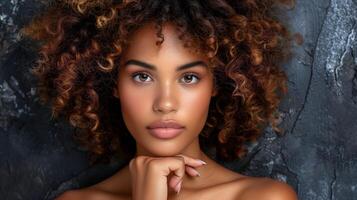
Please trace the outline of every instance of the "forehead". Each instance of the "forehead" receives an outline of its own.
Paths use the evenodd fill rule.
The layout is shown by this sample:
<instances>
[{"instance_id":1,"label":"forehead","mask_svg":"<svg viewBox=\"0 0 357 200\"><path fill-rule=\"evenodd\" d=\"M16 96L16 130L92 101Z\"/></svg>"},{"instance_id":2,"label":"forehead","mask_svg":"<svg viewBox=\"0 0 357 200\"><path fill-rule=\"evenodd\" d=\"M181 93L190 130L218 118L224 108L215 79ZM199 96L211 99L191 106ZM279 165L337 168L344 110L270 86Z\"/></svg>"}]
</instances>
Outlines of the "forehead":
<instances>
[{"instance_id":1,"label":"forehead","mask_svg":"<svg viewBox=\"0 0 357 200\"><path fill-rule=\"evenodd\" d=\"M163 24L162 29L162 34L165 41L159 45L155 43L161 39L157 35L157 30L154 23L147 23L134 32L128 39L128 46L123 52L123 60L130 58L135 58L149 60L153 60L157 59L164 60L186 60L199 59L206 60L205 56L193 53L189 48L184 47L184 41L179 39L179 33L176 29L176 26L171 23L167 23Z\"/></svg>"}]
</instances>

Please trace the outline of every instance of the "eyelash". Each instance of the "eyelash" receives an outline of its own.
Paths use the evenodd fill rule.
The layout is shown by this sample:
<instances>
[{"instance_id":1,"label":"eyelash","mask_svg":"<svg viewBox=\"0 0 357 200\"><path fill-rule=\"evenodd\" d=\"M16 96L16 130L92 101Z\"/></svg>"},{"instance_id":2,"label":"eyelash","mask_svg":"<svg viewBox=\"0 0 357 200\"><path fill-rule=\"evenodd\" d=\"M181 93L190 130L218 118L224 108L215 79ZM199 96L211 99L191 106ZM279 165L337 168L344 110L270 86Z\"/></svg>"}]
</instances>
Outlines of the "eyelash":
<instances>
[{"instance_id":1,"label":"eyelash","mask_svg":"<svg viewBox=\"0 0 357 200\"><path fill-rule=\"evenodd\" d=\"M183 77L188 76L194 76L197 80L196 85L200 80L201 78L197 75L194 73L192 73L188 72L190 73L185 73ZM143 72L138 72L136 73L135 73L131 76L134 81L135 81L135 78L137 75L143 75L143 74L148 76L150 77L147 73ZM135 82L143 83L147 81L145 81L137 81ZM186 83L189 84L196 84L194 83Z\"/></svg>"}]
</instances>

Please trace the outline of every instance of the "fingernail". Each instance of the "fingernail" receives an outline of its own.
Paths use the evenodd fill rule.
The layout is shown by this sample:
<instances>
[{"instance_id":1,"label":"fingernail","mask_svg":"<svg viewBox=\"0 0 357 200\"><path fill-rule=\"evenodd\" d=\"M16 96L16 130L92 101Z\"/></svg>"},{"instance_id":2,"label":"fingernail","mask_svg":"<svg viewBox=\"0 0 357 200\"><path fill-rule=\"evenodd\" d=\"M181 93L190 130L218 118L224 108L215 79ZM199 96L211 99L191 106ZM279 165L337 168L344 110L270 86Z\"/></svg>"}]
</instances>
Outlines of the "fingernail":
<instances>
[{"instance_id":1,"label":"fingernail","mask_svg":"<svg viewBox=\"0 0 357 200\"><path fill-rule=\"evenodd\" d=\"M176 185L175 189L177 194L180 192L181 188L182 180Z\"/></svg>"},{"instance_id":2,"label":"fingernail","mask_svg":"<svg viewBox=\"0 0 357 200\"><path fill-rule=\"evenodd\" d=\"M208 164L204 161L199 159L198 159L196 159L204 165Z\"/></svg>"},{"instance_id":3,"label":"fingernail","mask_svg":"<svg viewBox=\"0 0 357 200\"><path fill-rule=\"evenodd\" d=\"M196 175L196 176L200 176L200 173L196 170L195 169Z\"/></svg>"}]
</instances>

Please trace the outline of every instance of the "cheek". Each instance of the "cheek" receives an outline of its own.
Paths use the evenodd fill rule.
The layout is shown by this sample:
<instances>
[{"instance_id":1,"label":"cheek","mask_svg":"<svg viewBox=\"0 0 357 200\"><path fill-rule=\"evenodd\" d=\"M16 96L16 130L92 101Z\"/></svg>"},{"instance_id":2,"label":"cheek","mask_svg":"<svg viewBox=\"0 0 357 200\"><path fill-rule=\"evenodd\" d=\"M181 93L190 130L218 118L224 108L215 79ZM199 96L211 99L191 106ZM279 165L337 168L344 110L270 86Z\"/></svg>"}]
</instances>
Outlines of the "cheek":
<instances>
[{"instance_id":1,"label":"cheek","mask_svg":"<svg viewBox=\"0 0 357 200\"><path fill-rule=\"evenodd\" d=\"M207 116L211 97L211 93L207 88L210 88L207 86L206 89L198 89L197 91L193 92L188 91L184 93L183 98L181 102L182 104L181 109L183 109L185 113L186 118L185 121L190 122L192 127L192 125L199 129L204 126Z\"/></svg>"},{"instance_id":2,"label":"cheek","mask_svg":"<svg viewBox=\"0 0 357 200\"><path fill-rule=\"evenodd\" d=\"M150 109L149 98L151 96L144 91L136 91L138 90L127 85L125 87L119 88L120 94L120 99L121 109L123 117L123 119L127 127L130 132L135 133L137 128L140 127L147 122L147 119L144 117L149 115L146 113L144 113Z\"/></svg>"}]
</instances>

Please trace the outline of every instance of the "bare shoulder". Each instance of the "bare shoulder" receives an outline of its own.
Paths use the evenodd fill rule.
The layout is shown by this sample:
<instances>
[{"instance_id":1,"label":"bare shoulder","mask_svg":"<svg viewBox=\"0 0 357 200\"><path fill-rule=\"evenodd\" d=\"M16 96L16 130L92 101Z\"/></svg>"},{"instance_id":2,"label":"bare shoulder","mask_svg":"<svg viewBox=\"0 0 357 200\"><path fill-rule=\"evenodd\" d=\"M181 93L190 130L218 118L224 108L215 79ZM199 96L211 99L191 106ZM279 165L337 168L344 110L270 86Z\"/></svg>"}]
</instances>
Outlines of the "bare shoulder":
<instances>
[{"instance_id":1,"label":"bare shoulder","mask_svg":"<svg viewBox=\"0 0 357 200\"><path fill-rule=\"evenodd\" d=\"M125 200L129 199L129 197L124 195L115 194L108 192L100 190L92 189L85 188L85 189L72 190L68 191L65 192L56 198L55 200L102 200Z\"/></svg>"},{"instance_id":2,"label":"bare shoulder","mask_svg":"<svg viewBox=\"0 0 357 200\"><path fill-rule=\"evenodd\" d=\"M126 192L128 189L128 184L126 184L130 178L127 174L123 173L123 168L116 173L110 177L94 185L84 188L74 190L70 190L65 192L55 199L56 200L112 200L126 200L131 199L130 195Z\"/></svg>"},{"instance_id":3,"label":"bare shoulder","mask_svg":"<svg viewBox=\"0 0 357 200\"><path fill-rule=\"evenodd\" d=\"M262 199L263 200L298 200L297 194L296 193L294 189L289 185L283 182L269 178L249 177L251 178L247 178L249 181L249 183L245 189L240 192L237 196L238 199L245 200L255 199L258 200Z\"/></svg>"},{"instance_id":4,"label":"bare shoulder","mask_svg":"<svg viewBox=\"0 0 357 200\"><path fill-rule=\"evenodd\" d=\"M71 200L80 199L78 198L79 196L78 192L77 192L73 190L69 190L71 191L67 191L63 193L53 200Z\"/></svg>"}]
</instances>

